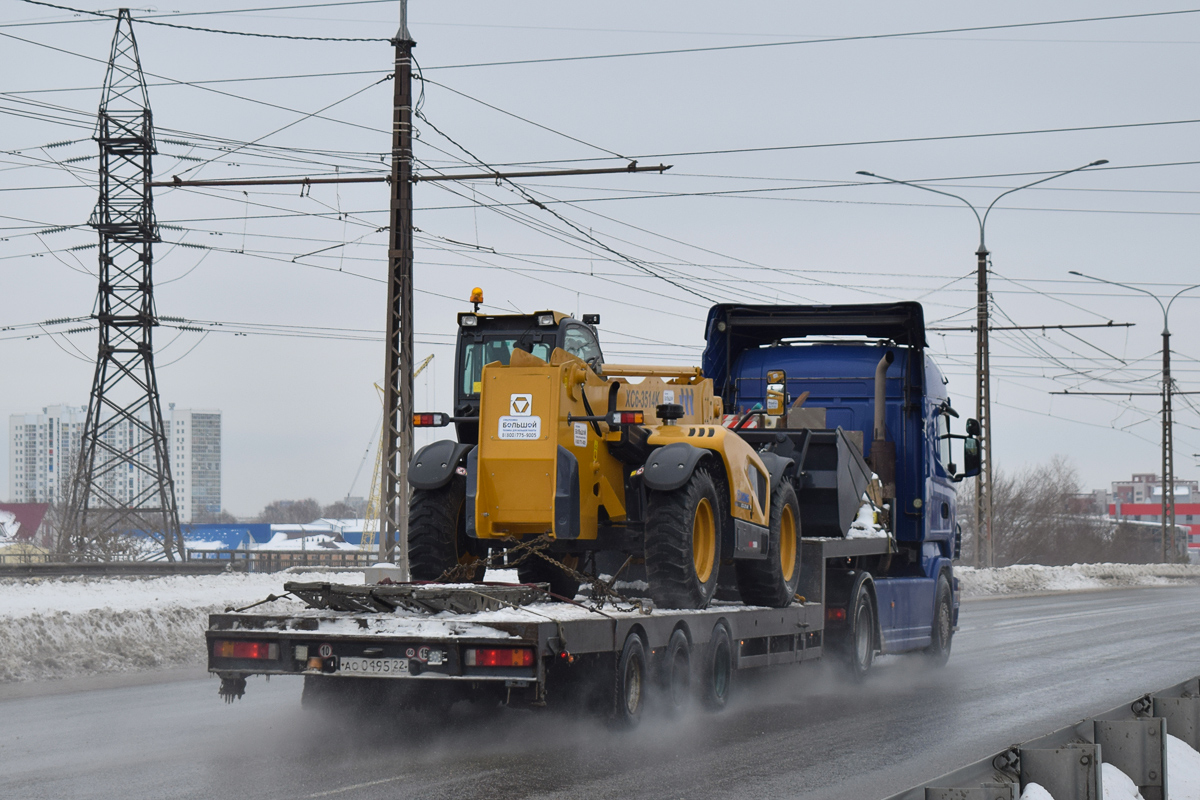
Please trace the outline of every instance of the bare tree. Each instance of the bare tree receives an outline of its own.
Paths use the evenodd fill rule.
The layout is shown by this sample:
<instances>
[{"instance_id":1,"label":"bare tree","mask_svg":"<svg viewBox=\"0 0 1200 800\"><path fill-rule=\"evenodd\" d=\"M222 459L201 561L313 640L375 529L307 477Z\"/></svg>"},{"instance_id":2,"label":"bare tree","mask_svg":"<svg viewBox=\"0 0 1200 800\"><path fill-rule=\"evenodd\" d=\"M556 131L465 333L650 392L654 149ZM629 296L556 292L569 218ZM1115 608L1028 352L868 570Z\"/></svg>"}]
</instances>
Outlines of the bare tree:
<instances>
[{"instance_id":1,"label":"bare tree","mask_svg":"<svg viewBox=\"0 0 1200 800\"><path fill-rule=\"evenodd\" d=\"M321 514L322 517L332 519L350 519L357 518L358 514L354 507L344 501L337 501L323 508Z\"/></svg>"},{"instance_id":2,"label":"bare tree","mask_svg":"<svg viewBox=\"0 0 1200 800\"><path fill-rule=\"evenodd\" d=\"M322 508L318 502L312 498L301 500L277 500L265 507L256 520L261 523L284 524L311 522L321 517Z\"/></svg>"}]
</instances>

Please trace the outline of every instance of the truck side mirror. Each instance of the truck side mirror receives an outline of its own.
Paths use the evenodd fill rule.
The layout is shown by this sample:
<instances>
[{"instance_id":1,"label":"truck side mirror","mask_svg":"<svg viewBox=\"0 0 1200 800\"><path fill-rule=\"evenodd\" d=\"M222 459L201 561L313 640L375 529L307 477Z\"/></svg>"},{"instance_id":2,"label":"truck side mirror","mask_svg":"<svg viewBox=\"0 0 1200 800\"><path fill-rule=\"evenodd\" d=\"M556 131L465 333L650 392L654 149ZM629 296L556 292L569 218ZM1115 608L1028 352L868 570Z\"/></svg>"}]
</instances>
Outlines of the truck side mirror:
<instances>
[{"instance_id":1,"label":"truck side mirror","mask_svg":"<svg viewBox=\"0 0 1200 800\"><path fill-rule=\"evenodd\" d=\"M766 408L768 416L782 416L787 412L786 397L786 373L782 370L768 370L766 376L767 383L766 392Z\"/></svg>"},{"instance_id":2,"label":"truck side mirror","mask_svg":"<svg viewBox=\"0 0 1200 800\"><path fill-rule=\"evenodd\" d=\"M981 453L979 439L972 435L968 435L963 441L964 472L956 476L955 481L963 478L977 476L981 471ZM969 419L969 423L975 421ZM970 430L970 424L967 429ZM978 426L976 425L976 434Z\"/></svg>"}]
</instances>

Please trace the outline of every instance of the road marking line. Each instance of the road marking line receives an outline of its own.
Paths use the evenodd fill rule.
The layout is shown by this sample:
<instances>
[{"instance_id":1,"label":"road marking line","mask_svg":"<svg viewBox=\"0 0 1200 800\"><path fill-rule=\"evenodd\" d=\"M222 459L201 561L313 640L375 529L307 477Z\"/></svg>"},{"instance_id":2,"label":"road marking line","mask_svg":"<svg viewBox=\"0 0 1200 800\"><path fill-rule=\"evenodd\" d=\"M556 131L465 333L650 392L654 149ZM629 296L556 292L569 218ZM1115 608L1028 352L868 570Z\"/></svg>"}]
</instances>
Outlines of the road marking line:
<instances>
[{"instance_id":1,"label":"road marking line","mask_svg":"<svg viewBox=\"0 0 1200 800\"><path fill-rule=\"evenodd\" d=\"M305 798L317 798L326 797L357 789L403 780L407 776L396 776L393 777L381 779L350 785L343 787L306 795Z\"/></svg>"}]
</instances>

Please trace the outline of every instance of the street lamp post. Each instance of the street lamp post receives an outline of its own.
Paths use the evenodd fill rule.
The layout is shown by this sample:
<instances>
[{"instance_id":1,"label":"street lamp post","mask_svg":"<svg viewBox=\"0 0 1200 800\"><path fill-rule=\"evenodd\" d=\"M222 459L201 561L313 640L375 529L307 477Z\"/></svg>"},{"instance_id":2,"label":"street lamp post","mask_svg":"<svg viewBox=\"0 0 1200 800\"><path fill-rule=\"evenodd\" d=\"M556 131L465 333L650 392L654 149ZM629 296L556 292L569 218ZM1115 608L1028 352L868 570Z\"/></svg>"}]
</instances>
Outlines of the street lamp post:
<instances>
[{"instance_id":1,"label":"street lamp post","mask_svg":"<svg viewBox=\"0 0 1200 800\"><path fill-rule=\"evenodd\" d=\"M975 529L977 538L982 542L985 556L982 562L989 567L994 566L992 497L992 452L990 414L989 312L987 277L987 261L990 254L985 245L985 230L988 216L999 200L1015 192L1053 180L1063 176L1108 163L1104 158L1079 167L1063 171L1003 192L994 198L981 216L974 205L961 196L919 184L891 178L867 171L858 171L857 174L950 197L964 203L975 215L979 229L979 245L977 251L977 324L976 416L979 426L979 439L981 450L981 468L976 485L975 502ZM975 565L980 565L980 548L977 544L975 551Z\"/></svg>"},{"instance_id":2,"label":"street lamp post","mask_svg":"<svg viewBox=\"0 0 1200 800\"><path fill-rule=\"evenodd\" d=\"M1162 334L1162 389L1161 393L1162 453L1162 477L1161 532L1162 558L1164 562L1168 560L1169 542L1173 540L1175 529L1174 473L1173 462L1173 410L1172 405L1173 383L1170 371L1170 334L1168 320L1170 307L1176 299L1190 290L1200 288L1200 284L1187 287L1174 294L1165 305L1158 296L1147 290L1138 287L1096 277L1072 270L1069 274L1145 294L1156 300L1163 313L1164 323Z\"/></svg>"}]
</instances>

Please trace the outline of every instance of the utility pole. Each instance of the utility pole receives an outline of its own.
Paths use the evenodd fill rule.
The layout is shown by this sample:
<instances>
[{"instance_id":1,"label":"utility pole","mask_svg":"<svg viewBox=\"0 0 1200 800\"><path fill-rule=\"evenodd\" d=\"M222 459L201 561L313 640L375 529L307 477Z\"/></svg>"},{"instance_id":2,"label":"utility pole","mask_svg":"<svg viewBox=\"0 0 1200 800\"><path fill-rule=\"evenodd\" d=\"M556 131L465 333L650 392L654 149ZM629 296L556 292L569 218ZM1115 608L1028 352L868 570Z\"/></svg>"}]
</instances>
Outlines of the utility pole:
<instances>
[{"instance_id":1,"label":"utility pole","mask_svg":"<svg viewBox=\"0 0 1200 800\"><path fill-rule=\"evenodd\" d=\"M963 197L916 183L891 178L866 171L855 173L888 182L912 187L954 198L967 205L976 217L979 229L979 244L977 250L977 293L976 316L977 345L976 384L976 418L979 425L979 442L981 450L981 469L977 479L975 497L975 526L976 544L973 562L975 566L994 567L992 445L990 415L989 299L987 281L989 251L985 244L985 229L988 216L999 200L1015 192L1092 167L1109 163L1104 158L1076 168L1059 172L1038 180L1007 190L996 196L981 215L975 206Z\"/></svg>"},{"instance_id":2,"label":"utility pole","mask_svg":"<svg viewBox=\"0 0 1200 800\"><path fill-rule=\"evenodd\" d=\"M158 324L153 294L152 245L159 240L150 187L152 157L156 152L150 106L128 8L119 10L98 118L100 197L89 224L99 233L98 351L93 386L80 443L80 456L70 488L65 524L57 549L67 558L87 560L112 557L114 539L139 531L158 538L169 561L184 555L167 441L153 362L153 330ZM64 468L60 443L60 471Z\"/></svg>"},{"instance_id":3,"label":"utility pole","mask_svg":"<svg viewBox=\"0 0 1200 800\"><path fill-rule=\"evenodd\" d=\"M408 577L408 502L407 469L413 453L413 433L411 421L413 392L413 365L412 126L412 49L415 45L407 26L407 0L400 0L400 25L393 43L395 50L388 273L387 323L385 341L384 455L381 473L380 561L398 563L404 578Z\"/></svg>"},{"instance_id":4,"label":"utility pole","mask_svg":"<svg viewBox=\"0 0 1200 800\"><path fill-rule=\"evenodd\" d=\"M1173 394L1193 394L1189 392L1175 392L1170 371L1170 346L1169 311L1173 302L1186 292L1200 288L1200 283L1179 290L1165 305L1158 296L1147 290L1126 284L1097 277L1072 270L1069 274L1148 295L1156 301L1163 313L1164 320L1162 338L1161 421L1162 426L1161 441L1162 485L1161 518L1161 559L1167 562L1176 533L1176 520L1174 494L1173 415L1172 400ZM1125 397L1140 393L1063 392L1075 395L1120 394Z\"/></svg>"}]
</instances>

